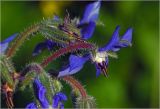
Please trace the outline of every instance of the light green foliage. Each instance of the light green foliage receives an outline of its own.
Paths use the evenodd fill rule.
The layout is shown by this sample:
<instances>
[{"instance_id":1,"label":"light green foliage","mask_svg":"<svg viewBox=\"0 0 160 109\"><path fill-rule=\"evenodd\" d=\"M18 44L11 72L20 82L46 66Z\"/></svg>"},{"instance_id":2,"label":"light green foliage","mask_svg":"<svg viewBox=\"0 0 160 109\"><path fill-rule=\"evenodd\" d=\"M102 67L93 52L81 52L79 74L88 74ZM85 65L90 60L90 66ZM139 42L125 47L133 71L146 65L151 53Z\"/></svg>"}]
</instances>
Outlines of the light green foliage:
<instances>
[{"instance_id":1,"label":"light green foliage","mask_svg":"<svg viewBox=\"0 0 160 109\"><path fill-rule=\"evenodd\" d=\"M100 12L100 21L102 21L104 26L98 25L95 30L94 34L90 41L96 43L101 46L105 45L109 41L116 26L121 25L120 34L122 36L128 27L133 27L133 40L131 48L125 48L118 52L118 60L114 59L110 59L108 68L109 76L107 79L101 76L97 78L95 76L95 70L94 66L88 63L84 66L83 70L76 74L76 76L84 85L85 83L88 93L89 93L96 98L97 107L100 108L158 108L159 106L159 82L158 84L159 76L159 68L158 64L159 58L159 46L158 48L159 42L159 5L158 1L115 1L111 2L103 1L103 3ZM42 2L35 3L31 5L34 2L17 2L1 1L1 40L3 40L12 34L18 32L31 24L35 21L41 21L43 15L45 15L40 7L44 4ZM36 43L43 41L45 39L35 38L30 42L26 41L27 47L25 45L20 51L21 56L19 54L13 58L13 61L18 69L22 69L23 65L27 62L28 63L29 56L25 54L31 55ZM81 2L66 2L71 4L60 10L65 13L60 13L59 16L63 16L66 14L64 11L67 7L72 12L77 15L82 17L82 12L84 8L84 4L88 4L88 2L81 3ZM19 96L19 99L14 100L17 102L17 106L22 106L19 101L22 101L24 103L23 108L29 102ZM64 106L69 108L73 106L68 101ZM66 90L70 88L63 86ZM2 100L2 107L5 103ZM47 26L48 25L53 24L48 22ZM66 3L64 0L60 2ZM49 27L52 31L52 26ZM54 67L55 63L51 66ZM36 59L34 56L32 59ZM57 62L56 65L60 65ZM38 4L42 3L42 5ZM55 13L57 12L55 9Z\"/></svg>"}]
</instances>

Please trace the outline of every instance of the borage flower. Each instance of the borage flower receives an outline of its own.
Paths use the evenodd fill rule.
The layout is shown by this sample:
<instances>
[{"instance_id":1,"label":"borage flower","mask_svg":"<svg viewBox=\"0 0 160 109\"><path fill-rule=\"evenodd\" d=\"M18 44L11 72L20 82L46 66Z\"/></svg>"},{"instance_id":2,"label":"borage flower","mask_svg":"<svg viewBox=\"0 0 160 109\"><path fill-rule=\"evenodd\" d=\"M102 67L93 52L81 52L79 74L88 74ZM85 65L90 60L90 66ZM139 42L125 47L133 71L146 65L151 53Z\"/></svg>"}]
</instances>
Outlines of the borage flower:
<instances>
[{"instance_id":1,"label":"borage flower","mask_svg":"<svg viewBox=\"0 0 160 109\"><path fill-rule=\"evenodd\" d=\"M13 40L14 40L17 35L17 33L16 33L12 35L6 39L4 41L0 42L0 54L4 54L6 50L8 47L9 43Z\"/></svg>"},{"instance_id":2,"label":"borage flower","mask_svg":"<svg viewBox=\"0 0 160 109\"><path fill-rule=\"evenodd\" d=\"M118 56L114 53L120 50L120 48L131 46L132 34L132 28L129 28L122 37L121 39L119 36L119 31L120 27L118 26L117 26L114 32L110 41L104 47L98 48L97 47L96 51L91 53L84 56L79 56L71 55L69 59L70 64L68 68L64 70L60 71L58 77L60 77L73 74L76 73L82 69L86 61L90 60L95 64L96 70L96 76L99 76L101 71L106 77L107 75L107 71L108 65L109 59L108 61L108 56L115 57L117 57Z\"/></svg>"},{"instance_id":3,"label":"borage flower","mask_svg":"<svg viewBox=\"0 0 160 109\"><path fill-rule=\"evenodd\" d=\"M81 35L82 39L87 39L91 37L92 36L96 26L96 20L98 19L99 9L100 11L101 2L99 1L92 3L86 6L86 8L84 12L83 17L80 21L81 22L77 22L76 26L81 29ZM35 49L33 51L33 56L35 56L39 54L39 52L40 54L42 50L48 48L46 49L51 50L54 48L52 47L56 45L55 42L48 40L45 41L40 43L36 45ZM58 16L54 16L53 19L55 20L59 20L59 17Z\"/></svg>"},{"instance_id":4,"label":"borage flower","mask_svg":"<svg viewBox=\"0 0 160 109\"><path fill-rule=\"evenodd\" d=\"M69 66L65 69L60 71L58 77L69 75L76 73L82 69L85 62L89 60L90 60L95 64L96 70L96 76L99 76L101 71L106 77L107 75L107 71L108 65L109 59L108 61L108 56L115 57L117 57L116 52L120 50L120 48L129 46L131 45L132 35L132 28L129 28L126 32L122 37L121 39L119 36L119 31L120 27L118 26L117 26L113 34L111 39L104 47L98 48L97 47L96 51L90 53L83 56L70 55L69 62L70 62ZM77 25L80 29L81 27L81 37L86 40L90 38L93 34L96 24L97 18L98 20L99 11L101 3L102 2L98 1L88 5L85 10L82 20ZM51 45L50 43L46 43L46 44ZM55 42L50 41L53 43ZM49 46L52 47L54 46ZM42 48L41 46L40 48Z\"/></svg>"},{"instance_id":5,"label":"borage flower","mask_svg":"<svg viewBox=\"0 0 160 109\"><path fill-rule=\"evenodd\" d=\"M37 100L39 101L41 107L44 108L50 108L50 107L54 108L58 108L63 109L64 107L63 103L62 102L62 101L66 101L67 99L66 95L64 93L60 92L56 93L53 97L53 100L52 105L50 105L46 97L46 89L42 84L39 79L35 79L33 83L35 95ZM29 103L26 107L26 109L35 109L33 108L37 109L39 107L33 102L31 103Z\"/></svg>"},{"instance_id":6,"label":"borage flower","mask_svg":"<svg viewBox=\"0 0 160 109\"><path fill-rule=\"evenodd\" d=\"M107 75L107 71L108 65L109 59L108 61L108 56L115 57L117 57L116 53L114 53L121 49L120 48L129 46L131 45L132 35L132 28L129 28L126 32L122 37L121 40L119 36L119 31L120 27L118 26L117 26L114 32L110 41L104 47L98 48L93 52L84 56L79 56L71 55L69 59L70 64L69 65L67 68L59 72L58 78L59 77L69 75L76 73L82 69L86 61L90 60L95 64L96 70L96 76L99 76L101 71L106 77ZM82 38L87 40L87 39L91 38L91 37L93 33L95 28L95 24L98 17L100 7L100 3L99 1L88 5L86 8L84 15L79 25L82 26L80 25L89 24L81 29Z\"/></svg>"}]
</instances>

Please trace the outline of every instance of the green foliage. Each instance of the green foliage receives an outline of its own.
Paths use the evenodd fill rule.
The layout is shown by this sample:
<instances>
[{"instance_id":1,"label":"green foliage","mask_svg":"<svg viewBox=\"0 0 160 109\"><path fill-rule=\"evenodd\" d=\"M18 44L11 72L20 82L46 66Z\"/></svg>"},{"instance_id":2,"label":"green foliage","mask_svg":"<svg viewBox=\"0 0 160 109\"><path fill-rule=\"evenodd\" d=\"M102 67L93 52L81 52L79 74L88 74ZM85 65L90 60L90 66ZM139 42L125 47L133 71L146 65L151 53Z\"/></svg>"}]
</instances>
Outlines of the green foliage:
<instances>
[{"instance_id":1,"label":"green foliage","mask_svg":"<svg viewBox=\"0 0 160 109\"><path fill-rule=\"evenodd\" d=\"M119 52L119 60L111 59L109 63L109 76L107 79L103 77L96 78L94 66L87 63L83 70L78 73L79 74L74 75L85 84L87 89L88 93L95 97L98 108L119 108L117 107L126 108L159 108L159 81L159 69L158 71L159 51L159 22L159 5L158 1L119 1L107 2L103 1L102 8L100 12L100 21L102 21L105 26L97 26L95 33L91 40L92 41L97 43L97 45L104 45L110 38L116 26L120 24L121 28L120 34L121 32L123 34L127 27L129 26L133 27L133 43L132 48L124 49ZM21 2L23 1L16 2L2 1L1 4L1 40L5 39L12 34L21 30L33 23L35 21L40 21L43 15L45 15L40 7L39 2ZM17 69L21 70L25 64L25 63L29 63L28 59L32 52L35 44L45 39L39 37L41 36L36 36L33 41L29 42L25 42L28 46L24 47L23 45L18 54L13 58L13 61L17 68ZM68 6L65 7L70 10L76 15L80 16L79 12L82 12L82 8L84 8L84 4L86 4L89 2L80 2L76 1L78 2L73 2ZM20 94L18 99L15 100L18 101L25 102L27 96L22 100ZM65 14L64 8L62 8L62 13L58 16L64 16ZM68 108L73 106L70 103L66 104ZM63 88L67 90L68 87L64 86ZM30 59L37 59L37 57L33 57ZM52 26L48 27L52 31ZM50 24L49 20L47 25L51 25ZM22 106L21 104L17 104L18 106ZM49 32L53 34L53 31ZM25 91L28 95L28 91ZM2 106L4 103L2 100ZM7 72L9 70L4 70ZM44 32L45 35L45 29Z\"/></svg>"}]
</instances>

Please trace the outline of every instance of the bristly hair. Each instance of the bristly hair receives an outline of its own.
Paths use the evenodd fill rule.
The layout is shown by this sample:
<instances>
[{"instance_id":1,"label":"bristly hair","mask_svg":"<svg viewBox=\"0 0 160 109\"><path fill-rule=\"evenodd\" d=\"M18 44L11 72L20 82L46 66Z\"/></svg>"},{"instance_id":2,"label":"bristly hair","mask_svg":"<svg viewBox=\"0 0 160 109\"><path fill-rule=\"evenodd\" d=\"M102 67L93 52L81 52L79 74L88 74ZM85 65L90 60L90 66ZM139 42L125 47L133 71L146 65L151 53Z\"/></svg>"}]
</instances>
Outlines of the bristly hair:
<instances>
[{"instance_id":1,"label":"bristly hair","mask_svg":"<svg viewBox=\"0 0 160 109\"><path fill-rule=\"evenodd\" d=\"M23 41L27 41L25 40L29 38L29 36L31 36L39 30L40 26L39 24L34 24L36 25L33 25L25 30L25 31L20 33L16 38L14 42L13 40L13 43L12 43L10 48L8 50L6 54L7 57L9 57L13 56L16 52L17 50L18 52L18 48L25 42Z\"/></svg>"}]
</instances>

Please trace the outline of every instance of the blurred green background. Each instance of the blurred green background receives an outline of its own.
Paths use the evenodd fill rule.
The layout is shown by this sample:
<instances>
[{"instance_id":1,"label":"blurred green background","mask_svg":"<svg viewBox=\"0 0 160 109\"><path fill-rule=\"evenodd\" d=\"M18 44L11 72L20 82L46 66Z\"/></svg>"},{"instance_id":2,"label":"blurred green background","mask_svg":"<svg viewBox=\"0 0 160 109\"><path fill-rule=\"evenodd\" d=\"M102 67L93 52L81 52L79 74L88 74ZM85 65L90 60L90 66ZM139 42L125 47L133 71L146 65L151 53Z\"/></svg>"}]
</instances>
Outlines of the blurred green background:
<instances>
[{"instance_id":1,"label":"blurred green background","mask_svg":"<svg viewBox=\"0 0 160 109\"><path fill-rule=\"evenodd\" d=\"M119 59L109 59L109 76L110 77L106 78L102 76L96 78L95 73L96 73L94 65L88 62L83 69L78 73L74 75L85 87L89 95L91 95L95 97L98 108L148 108L150 107L155 108L159 106L159 41L159 1L112 1L114 2L108 1L107 2L103 1L101 6L99 20L103 22L104 26L100 25L97 26L93 36L90 40L100 46L106 44L109 40L116 26L119 25L121 26L120 35L123 35L128 27L132 27L134 31L133 32L133 45L131 48L127 48L121 49L118 53ZM12 2L10 1L1 1L1 40L3 40L14 33L23 31L27 27L34 23L38 22L44 18L51 17L56 14L63 18L66 14L66 8L70 14L72 18L76 16L81 17L86 5L91 2L86 2L76 1L78 2L66 1L56 2L52 1L40 2L32 1L28 2L16 1ZM13 59L13 61L16 67L17 71L20 71L26 64L38 60L36 61L40 62L43 56L48 53L46 49L40 56L33 58L31 54L36 44L45 39L37 36L28 41L26 41L17 54ZM24 91L17 91L15 95L14 100L16 107L25 107L27 103L31 102L32 98L30 89L29 88ZM63 92L67 93L69 100L65 103L65 107L72 107L71 101L69 96L71 91L67 84L63 83L64 87ZM60 66L58 59L57 61L50 64L50 67L56 67ZM2 99L2 107L5 107L3 99Z\"/></svg>"}]
</instances>

